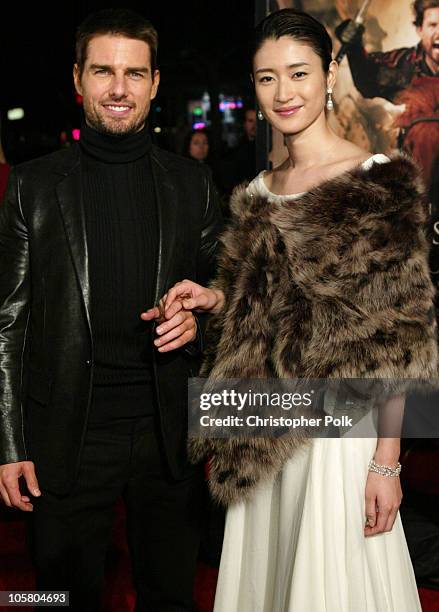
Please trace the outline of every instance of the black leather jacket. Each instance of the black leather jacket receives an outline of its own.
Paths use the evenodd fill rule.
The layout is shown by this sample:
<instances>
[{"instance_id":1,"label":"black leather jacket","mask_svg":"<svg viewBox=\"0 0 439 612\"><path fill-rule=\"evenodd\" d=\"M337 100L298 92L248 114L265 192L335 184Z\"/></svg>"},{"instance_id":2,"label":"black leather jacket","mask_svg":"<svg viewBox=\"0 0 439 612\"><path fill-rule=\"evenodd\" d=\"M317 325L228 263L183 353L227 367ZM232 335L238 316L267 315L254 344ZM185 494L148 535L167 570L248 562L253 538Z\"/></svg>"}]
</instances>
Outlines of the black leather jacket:
<instances>
[{"instance_id":1,"label":"black leather jacket","mask_svg":"<svg viewBox=\"0 0 439 612\"><path fill-rule=\"evenodd\" d=\"M87 245L81 195L79 146L70 148L18 166L12 171L3 204L0 208L0 464L28 460L34 461L41 486L61 494L69 491L77 474L92 390L94 353L89 311L90 296L87 261ZM159 214L159 250L155 294L156 304L167 288L185 277L205 284L214 272L217 236L221 227L221 217L209 176L203 166L153 147L151 161ZM185 449L187 425L187 378L197 373L199 357L181 349L163 354L155 352L154 366L161 430L171 472L177 478L183 478L189 469Z\"/></svg>"}]
</instances>

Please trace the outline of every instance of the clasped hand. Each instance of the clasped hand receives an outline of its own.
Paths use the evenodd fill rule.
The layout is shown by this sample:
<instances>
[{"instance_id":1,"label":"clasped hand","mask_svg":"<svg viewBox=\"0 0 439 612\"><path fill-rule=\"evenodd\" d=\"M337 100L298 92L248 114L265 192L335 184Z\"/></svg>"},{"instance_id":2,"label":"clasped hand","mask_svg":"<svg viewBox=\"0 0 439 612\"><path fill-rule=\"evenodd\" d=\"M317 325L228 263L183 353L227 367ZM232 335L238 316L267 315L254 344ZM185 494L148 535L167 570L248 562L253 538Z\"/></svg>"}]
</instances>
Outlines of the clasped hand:
<instances>
[{"instance_id":1,"label":"clasped hand","mask_svg":"<svg viewBox=\"0 0 439 612\"><path fill-rule=\"evenodd\" d=\"M185 279L172 287L161 299L159 305L141 313L141 318L146 321L155 320L159 323L156 330L158 337L153 341L159 352L167 352L181 347L195 339L197 331L197 323L192 311L214 311L220 300L219 292L207 288Z\"/></svg>"}]
</instances>

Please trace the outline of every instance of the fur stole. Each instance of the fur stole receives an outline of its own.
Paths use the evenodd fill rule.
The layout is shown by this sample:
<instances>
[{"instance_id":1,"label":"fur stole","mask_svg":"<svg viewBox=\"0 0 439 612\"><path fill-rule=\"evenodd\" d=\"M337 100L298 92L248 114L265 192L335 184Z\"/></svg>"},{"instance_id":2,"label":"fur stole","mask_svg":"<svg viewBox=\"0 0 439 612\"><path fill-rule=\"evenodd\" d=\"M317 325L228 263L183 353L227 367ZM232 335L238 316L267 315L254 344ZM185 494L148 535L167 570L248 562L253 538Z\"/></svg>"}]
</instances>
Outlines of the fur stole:
<instances>
[{"instance_id":1,"label":"fur stole","mask_svg":"<svg viewBox=\"0 0 439 612\"><path fill-rule=\"evenodd\" d=\"M208 325L206 355L201 375L214 378L427 378L437 376L437 354L435 310L433 304L434 292L428 269L428 245L424 232L428 210L418 168L405 156L397 154L386 164L375 163L368 169L360 166L324 183L292 201L269 202L266 198L249 194L244 186L237 188L232 196L232 222L222 237L218 274L213 286L221 288L225 295L225 305L221 313L212 317ZM189 439L189 456L193 462L210 458L209 486L214 499L225 504L245 498L262 479L275 475L298 447L310 441L294 434L278 438Z\"/></svg>"}]
</instances>

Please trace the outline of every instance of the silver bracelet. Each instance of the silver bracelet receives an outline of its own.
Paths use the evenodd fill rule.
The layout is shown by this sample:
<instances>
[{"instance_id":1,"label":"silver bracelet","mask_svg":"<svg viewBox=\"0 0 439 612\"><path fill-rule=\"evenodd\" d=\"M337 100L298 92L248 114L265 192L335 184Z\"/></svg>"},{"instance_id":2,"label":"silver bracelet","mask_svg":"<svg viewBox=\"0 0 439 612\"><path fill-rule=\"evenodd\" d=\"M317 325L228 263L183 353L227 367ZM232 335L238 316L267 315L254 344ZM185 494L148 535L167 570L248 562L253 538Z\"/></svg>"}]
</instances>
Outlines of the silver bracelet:
<instances>
[{"instance_id":1,"label":"silver bracelet","mask_svg":"<svg viewBox=\"0 0 439 612\"><path fill-rule=\"evenodd\" d=\"M399 476L401 469L401 464L398 462L395 469L388 466L378 464L372 459L371 459L368 467L369 471L372 471L384 476Z\"/></svg>"}]
</instances>

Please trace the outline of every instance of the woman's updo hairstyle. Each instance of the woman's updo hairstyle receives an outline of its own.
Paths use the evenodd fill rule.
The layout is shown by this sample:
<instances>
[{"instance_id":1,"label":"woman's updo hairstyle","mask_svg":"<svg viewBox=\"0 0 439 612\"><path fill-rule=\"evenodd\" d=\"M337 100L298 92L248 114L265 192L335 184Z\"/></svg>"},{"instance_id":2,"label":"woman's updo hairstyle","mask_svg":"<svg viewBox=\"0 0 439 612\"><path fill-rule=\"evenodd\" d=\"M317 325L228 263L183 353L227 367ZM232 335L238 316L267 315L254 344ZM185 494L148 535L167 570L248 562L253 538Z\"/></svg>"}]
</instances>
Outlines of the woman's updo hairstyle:
<instances>
[{"instance_id":1,"label":"woman's updo hairstyle","mask_svg":"<svg viewBox=\"0 0 439 612\"><path fill-rule=\"evenodd\" d=\"M287 35L295 40L308 44L321 59L324 71L328 72L329 66L332 60L332 41L326 29L321 23L311 16L306 13L292 9L283 9L272 13L266 17L256 26L253 46L252 61L256 53L267 39L272 39L276 40Z\"/></svg>"}]
</instances>

